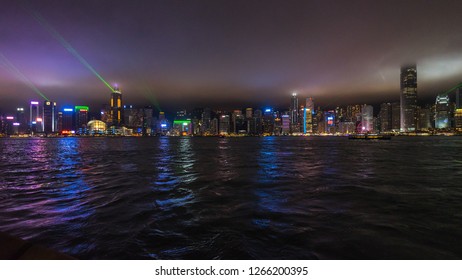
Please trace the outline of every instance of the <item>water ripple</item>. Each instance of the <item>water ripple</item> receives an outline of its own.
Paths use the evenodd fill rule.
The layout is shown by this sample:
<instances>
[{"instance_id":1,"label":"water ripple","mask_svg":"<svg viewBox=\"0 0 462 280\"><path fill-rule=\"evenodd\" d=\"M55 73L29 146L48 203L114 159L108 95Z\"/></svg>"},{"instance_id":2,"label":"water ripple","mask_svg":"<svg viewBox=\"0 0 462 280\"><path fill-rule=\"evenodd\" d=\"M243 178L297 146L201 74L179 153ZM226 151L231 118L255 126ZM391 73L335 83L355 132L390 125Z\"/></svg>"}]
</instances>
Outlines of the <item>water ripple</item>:
<instances>
[{"instance_id":1,"label":"water ripple","mask_svg":"<svg viewBox=\"0 0 462 280\"><path fill-rule=\"evenodd\" d=\"M352 141L338 137L248 137L242 138L161 137L157 138L71 138L49 139L0 139L0 229L84 259L350 259L462 259L462 246L458 245L462 230L458 222L462 216L462 161L461 140L457 138L396 138L391 141L371 142Z\"/></svg>"}]
</instances>

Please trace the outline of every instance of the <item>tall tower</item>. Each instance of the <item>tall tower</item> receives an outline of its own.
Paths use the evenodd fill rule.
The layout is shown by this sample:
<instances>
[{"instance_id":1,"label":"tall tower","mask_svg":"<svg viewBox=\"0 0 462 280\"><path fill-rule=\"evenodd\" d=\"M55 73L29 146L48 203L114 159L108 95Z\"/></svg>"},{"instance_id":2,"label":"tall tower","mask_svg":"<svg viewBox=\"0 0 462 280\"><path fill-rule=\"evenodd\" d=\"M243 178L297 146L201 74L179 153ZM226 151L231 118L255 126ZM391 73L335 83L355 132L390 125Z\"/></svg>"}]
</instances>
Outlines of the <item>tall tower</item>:
<instances>
[{"instance_id":1,"label":"tall tower","mask_svg":"<svg viewBox=\"0 0 462 280\"><path fill-rule=\"evenodd\" d=\"M400 84L401 93L400 100L401 105L400 114L400 132L411 132L416 130L417 118L417 69L415 64L412 65L408 65L401 67Z\"/></svg>"},{"instance_id":2,"label":"tall tower","mask_svg":"<svg viewBox=\"0 0 462 280\"><path fill-rule=\"evenodd\" d=\"M312 98L311 97L306 99L306 105L304 109L303 133L305 134L314 132L313 131L313 122L314 106L314 102Z\"/></svg>"},{"instance_id":3,"label":"tall tower","mask_svg":"<svg viewBox=\"0 0 462 280\"><path fill-rule=\"evenodd\" d=\"M290 109L290 114L291 128L291 132L300 132L299 125L299 117L298 106L299 108L297 93L293 92L295 93L292 93Z\"/></svg>"},{"instance_id":4,"label":"tall tower","mask_svg":"<svg viewBox=\"0 0 462 280\"><path fill-rule=\"evenodd\" d=\"M39 102L37 101L31 101L30 104L30 117L29 124L31 132L39 132L41 131L41 127L42 119L40 116L39 109Z\"/></svg>"},{"instance_id":5,"label":"tall tower","mask_svg":"<svg viewBox=\"0 0 462 280\"><path fill-rule=\"evenodd\" d=\"M122 114L123 107L122 104L122 94L118 87L116 86L111 94L111 98L110 103L111 109L112 125L119 126L122 124L123 117Z\"/></svg>"},{"instance_id":6,"label":"tall tower","mask_svg":"<svg viewBox=\"0 0 462 280\"><path fill-rule=\"evenodd\" d=\"M456 109L462 109L462 88L457 88L456 93Z\"/></svg>"},{"instance_id":7,"label":"tall tower","mask_svg":"<svg viewBox=\"0 0 462 280\"><path fill-rule=\"evenodd\" d=\"M436 96L435 107L435 128L438 129L445 129L449 128L450 124L449 118L450 110L449 104L450 102L448 94L440 94Z\"/></svg>"},{"instance_id":8,"label":"tall tower","mask_svg":"<svg viewBox=\"0 0 462 280\"><path fill-rule=\"evenodd\" d=\"M379 117L378 115L380 122L381 125L380 130L382 132L386 132L391 131L392 127L392 107L391 103L382 103L380 106Z\"/></svg>"},{"instance_id":9,"label":"tall tower","mask_svg":"<svg viewBox=\"0 0 462 280\"><path fill-rule=\"evenodd\" d=\"M56 117L57 113L56 108L56 102L48 101L44 101L43 110L43 123L44 131L45 133L49 133L56 132Z\"/></svg>"},{"instance_id":10,"label":"tall tower","mask_svg":"<svg viewBox=\"0 0 462 280\"><path fill-rule=\"evenodd\" d=\"M88 113L89 115L89 107L87 106L82 106L78 105L80 106L75 106L74 110L75 114L75 125L76 133L79 134L86 134L86 127L89 120Z\"/></svg>"},{"instance_id":11,"label":"tall tower","mask_svg":"<svg viewBox=\"0 0 462 280\"><path fill-rule=\"evenodd\" d=\"M26 133L28 125L27 124L27 119L25 113L25 111L23 107L19 107L21 108L17 108L17 110L16 119L19 124L18 132L21 134Z\"/></svg>"}]
</instances>

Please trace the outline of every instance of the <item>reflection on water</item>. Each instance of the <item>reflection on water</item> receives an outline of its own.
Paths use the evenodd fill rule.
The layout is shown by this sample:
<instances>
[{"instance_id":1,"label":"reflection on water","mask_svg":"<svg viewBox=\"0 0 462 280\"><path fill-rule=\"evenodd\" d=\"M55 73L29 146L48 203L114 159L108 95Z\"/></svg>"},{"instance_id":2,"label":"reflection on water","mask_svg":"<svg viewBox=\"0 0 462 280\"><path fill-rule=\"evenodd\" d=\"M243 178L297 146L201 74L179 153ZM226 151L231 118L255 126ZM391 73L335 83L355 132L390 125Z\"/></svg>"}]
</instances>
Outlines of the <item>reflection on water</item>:
<instances>
[{"instance_id":1,"label":"reflection on water","mask_svg":"<svg viewBox=\"0 0 462 280\"><path fill-rule=\"evenodd\" d=\"M257 138L156 137L152 138L67 138L45 139L0 139L0 230L23 237L81 258L115 259L119 258L194 259L234 258L251 259L284 259L321 258L360 259L419 258L442 259L462 257L462 247L456 242L462 234L462 230L458 225L462 211L462 186L461 138L397 138L390 141L351 141L338 137L269 137Z\"/></svg>"}]
</instances>

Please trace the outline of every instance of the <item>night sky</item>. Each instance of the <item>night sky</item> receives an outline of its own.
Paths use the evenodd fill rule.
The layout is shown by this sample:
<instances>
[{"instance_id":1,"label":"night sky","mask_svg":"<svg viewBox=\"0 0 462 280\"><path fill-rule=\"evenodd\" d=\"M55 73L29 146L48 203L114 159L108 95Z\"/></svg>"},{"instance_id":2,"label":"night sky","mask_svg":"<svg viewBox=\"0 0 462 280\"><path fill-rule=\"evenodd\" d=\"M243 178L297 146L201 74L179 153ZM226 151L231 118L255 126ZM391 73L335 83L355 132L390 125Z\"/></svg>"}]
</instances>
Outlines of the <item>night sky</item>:
<instances>
[{"instance_id":1,"label":"night sky","mask_svg":"<svg viewBox=\"0 0 462 280\"><path fill-rule=\"evenodd\" d=\"M110 90L57 39L59 33L109 84L119 84L125 102L140 105L158 105L163 109L191 108L195 106L227 107L266 106L289 107L291 92L296 91L302 97L312 96L316 102L326 105L395 101L399 100L399 69L402 64L417 62L419 100L428 99L462 81L462 1L314 1L222 0L200 1L196 0L132 1L18 1L0 0L0 108L26 106L31 99L44 100L24 82L24 76L50 99L63 104L84 104L98 107L108 102ZM20 75L12 70L5 58L25 76Z\"/></svg>"}]
</instances>

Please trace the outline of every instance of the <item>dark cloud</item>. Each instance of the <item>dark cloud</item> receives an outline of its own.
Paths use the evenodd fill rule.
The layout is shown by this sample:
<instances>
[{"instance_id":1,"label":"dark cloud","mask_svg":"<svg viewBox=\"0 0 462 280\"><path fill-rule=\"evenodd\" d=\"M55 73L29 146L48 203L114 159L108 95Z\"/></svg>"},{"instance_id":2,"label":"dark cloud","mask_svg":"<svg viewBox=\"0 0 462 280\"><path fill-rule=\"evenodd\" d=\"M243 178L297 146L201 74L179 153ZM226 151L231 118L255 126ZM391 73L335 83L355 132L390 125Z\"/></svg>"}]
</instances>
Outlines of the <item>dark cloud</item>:
<instances>
[{"instance_id":1,"label":"dark cloud","mask_svg":"<svg viewBox=\"0 0 462 280\"><path fill-rule=\"evenodd\" d=\"M261 1L257 0L223 1L32 1L20 3L10 0L2 0L0 15L0 51L50 98L62 104L73 102L78 103L101 104L107 102L109 90L34 19L30 11L39 12L109 83L119 83L127 103L148 104L154 99L167 108L222 104L222 107L253 104L288 106L290 93L296 90L303 97L312 96L321 102L330 103L334 100L339 103L390 101L399 99L399 66L404 63L418 62L419 96L425 99L462 81L462 27L459 14L462 4L458 1ZM0 98L5 102L20 106L37 95L21 83L2 66L0 61Z\"/></svg>"}]
</instances>

